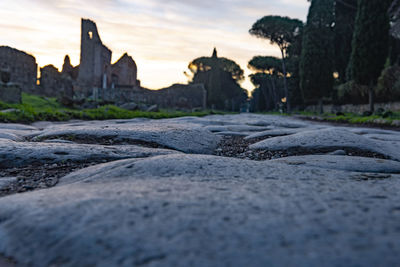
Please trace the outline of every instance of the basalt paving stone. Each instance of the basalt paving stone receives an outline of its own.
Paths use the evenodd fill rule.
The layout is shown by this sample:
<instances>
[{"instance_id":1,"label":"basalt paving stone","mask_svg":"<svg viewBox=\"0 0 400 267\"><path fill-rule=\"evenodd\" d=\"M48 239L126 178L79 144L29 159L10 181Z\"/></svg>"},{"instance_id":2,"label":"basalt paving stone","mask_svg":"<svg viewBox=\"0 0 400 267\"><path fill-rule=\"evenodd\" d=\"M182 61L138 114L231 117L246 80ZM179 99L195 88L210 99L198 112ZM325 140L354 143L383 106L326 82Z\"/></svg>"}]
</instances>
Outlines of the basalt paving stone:
<instances>
[{"instance_id":1,"label":"basalt paving stone","mask_svg":"<svg viewBox=\"0 0 400 267\"><path fill-rule=\"evenodd\" d=\"M179 153L175 151L164 149L157 149L131 145L120 145L112 146L94 145L80 144L58 143L34 142L15 142L10 140L0 139L0 168L22 167L27 165L36 164L48 164L68 162L84 163L87 162L97 162L115 160L127 158L144 157L174 153Z\"/></svg>"},{"instance_id":2,"label":"basalt paving stone","mask_svg":"<svg viewBox=\"0 0 400 267\"><path fill-rule=\"evenodd\" d=\"M0 123L0 129L9 130L13 130L30 131L34 131L39 129L37 127L22 124L8 123Z\"/></svg>"},{"instance_id":3,"label":"basalt paving stone","mask_svg":"<svg viewBox=\"0 0 400 267\"><path fill-rule=\"evenodd\" d=\"M383 141L391 141L400 142L400 134L395 135L393 134L367 134L363 135L363 136L368 138Z\"/></svg>"},{"instance_id":4,"label":"basalt paving stone","mask_svg":"<svg viewBox=\"0 0 400 267\"><path fill-rule=\"evenodd\" d=\"M214 115L201 118L189 117L161 120L142 119L38 124L28 129L11 125L29 138L54 143L1 141L21 154L24 150L33 155L43 155L41 162L20 168L9 168L0 175L12 179L17 178L17 185L41 185L37 188L51 188L16 194L0 198L0 262L20 266L393 266L399 263L400 179L398 161L384 160L388 158L399 160L398 132L340 127L333 128L273 115L241 114L237 115ZM48 163L54 154L64 159L70 157L70 152L77 159L89 158L88 163ZM291 136L278 137L264 136L261 129L291 131ZM231 126L230 136L220 137L208 130L211 126L226 129ZM166 147L189 153L214 153L221 156L195 155L160 149ZM261 134L248 141L235 134ZM323 155L340 149L341 156ZM377 140L376 136L388 135L387 141ZM38 175L29 178L29 172L34 169ZM113 162L98 164L110 157ZM14 156L12 150L2 150ZM276 160L264 161L278 157L286 157ZM119 156L131 159L117 160ZM234 159L240 157L254 160ZM77 143L62 143L66 140Z\"/></svg>"},{"instance_id":5,"label":"basalt paving stone","mask_svg":"<svg viewBox=\"0 0 400 267\"><path fill-rule=\"evenodd\" d=\"M169 148L188 153L211 154L219 142L220 138L203 128L192 124L174 124L163 121L150 120L147 122L130 122L119 124L114 124L107 122L100 122L88 124L84 122L72 125L60 125L43 130L43 132L35 136L31 136L33 141L51 139L67 139L72 141L99 140L109 139L117 143L123 141L138 141L151 143L155 143L163 147Z\"/></svg>"},{"instance_id":6,"label":"basalt paving stone","mask_svg":"<svg viewBox=\"0 0 400 267\"><path fill-rule=\"evenodd\" d=\"M334 151L339 149L346 150L346 149L362 151L376 153L395 160L400 160L400 146L399 142L387 142L370 139L361 135L355 134L343 129L328 128L324 129L314 130L301 132L293 135L270 138L251 145L250 144L250 149L255 150L263 150L276 151L281 150L286 151L297 150L308 151L306 150L315 151L321 150L325 152Z\"/></svg>"},{"instance_id":7,"label":"basalt paving stone","mask_svg":"<svg viewBox=\"0 0 400 267\"><path fill-rule=\"evenodd\" d=\"M400 173L400 162L396 161L380 159L376 158L371 158L351 156L321 155L306 155L304 156L299 156L287 157L279 159L276 159L270 162L277 163L283 163L284 166L289 165L301 165L311 167L321 168L325 169L342 170L356 172L383 173Z\"/></svg>"},{"instance_id":8,"label":"basalt paving stone","mask_svg":"<svg viewBox=\"0 0 400 267\"><path fill-rule=\"evenodd\" d=\"M0 131L0 139L5 139L15 141L21 141L24 139L20 136L19 136L16 134L4 131Z\"/></svg>"},{"instance_id":9,"label":"basalt paving stone","mask_svg":"<svg viewBox=\"0 0 400 267\"><path fill-rule=\"evenodd\" d=\"M270 115L266 115L246 113L240 113L242 114L224 115L211 115L204 117L200 118L196 117L184 117L164 120L167 121L183 124L189 123L194 124L205 126L218 126L241 125L254 126L263 127L274 126L278 127L297 128L302 128L314 125L315 123L308 122L302 121L285 116Z\"/></svg>"},{"instance_id":10,"label":"basalt paving stone","mask_svg":"<svg viewBox=\"0 0 400 267\"><path fill-rule=\"evenodd\" d=\"M227 125L223 126L208 126L204 128L212 132L230 132L228 131L235 132L239 132L237 133L246 132L257 132L264 131L270 129L269 127L254 126L244 125Z\"/></svg>"},{"instance_id":11,"label":"basalt paving stone","mask_svg":"<svg viewBox=\"0 0 400 267\"><path fill-rule=\"evenodd\" d=\"M252 134L247 136L245 140L249 140L264 137L266 138L269 137L283 136L290 135L306 131L316 130L318 129L306 128L277 128L279 129L273 128L275 129L272 129L255 133Z\"/></svg>"},{"instance_id":12,"label":"basalt paving stone","mask_svg":"<svg viewBox=\"0 0 400 267\"><path fill-rule=\"evenodd\" d=\"M189 266L394 266L398 264L400 249L399 236L400 204L400 175L351 172L279 163L259 162L212 156L176 154L142 159L123 160L82 169L61 179L60 184L53 188L0 198L0 253L13 259L22 266Z\"/></svg>"}]
</instances>

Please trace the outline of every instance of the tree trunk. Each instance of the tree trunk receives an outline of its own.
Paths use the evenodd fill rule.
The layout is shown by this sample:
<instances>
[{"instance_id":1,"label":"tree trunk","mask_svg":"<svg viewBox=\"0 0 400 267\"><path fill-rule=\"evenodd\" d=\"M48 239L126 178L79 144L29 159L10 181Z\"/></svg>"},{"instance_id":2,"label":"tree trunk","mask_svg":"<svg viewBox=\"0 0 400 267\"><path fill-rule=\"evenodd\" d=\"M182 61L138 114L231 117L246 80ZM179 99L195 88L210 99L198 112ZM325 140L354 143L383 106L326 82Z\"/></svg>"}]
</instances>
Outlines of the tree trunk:
<instances>
[{"instance_id":1,"label":"tree trunk","mask_svg":"<svg viewBox=\"0 0 400 267\"><path fill-rule=\"evenodd\" d=\"M273 92L274 109L274 110L278 110L278 97L276 88L275 79L273 76L271 79L272 88Z\"/></svg>"},{"instance_id":2,"label":"tree trunk","mask_svg":"<svg viewBox=\"0 0 400 267\"><path fill-rule=\"evenodd\" d=\"M371 84L369 88L369 104L370 112L373 113L374 111L374 86Z\"/></svg>"},{"instance_id":3,"label":"tree trunk","mask_svg":"<svg viewBox=\"0 0 400 267\"><path fill-rule=\"evenodd\" d=\"M321 98L319 98L318 103L319 110L319 114L323 114L324 111L323 106L323 99Z\"/></svg>"},{"instance_id":4,"label":"tree trunk","mask_svg":"<svg viewBox=\"0 0 400 267\"><path fill-rule=\"evenodd\" d=\"M289 94L289 90L287 82L287 74L286 70L285 57L283 49L281 49L282 59L282 68L284 77L284 81L285 95L286 99L287 113L290 114L291 112L290 98Z\"/></svg>"},{"instance_id":5,"label":"tree trunk","mask_svg":"<svg viewBox=\"0 0 400 267\"><path fill-rule=\"evenodd\" d=\"M268 90L269 92L269 87L265 84L263 84L261 88L263 92L264 97L265 111L269 111L269 100L268 96L269 94Z\"/></svg>"}]
</instances>

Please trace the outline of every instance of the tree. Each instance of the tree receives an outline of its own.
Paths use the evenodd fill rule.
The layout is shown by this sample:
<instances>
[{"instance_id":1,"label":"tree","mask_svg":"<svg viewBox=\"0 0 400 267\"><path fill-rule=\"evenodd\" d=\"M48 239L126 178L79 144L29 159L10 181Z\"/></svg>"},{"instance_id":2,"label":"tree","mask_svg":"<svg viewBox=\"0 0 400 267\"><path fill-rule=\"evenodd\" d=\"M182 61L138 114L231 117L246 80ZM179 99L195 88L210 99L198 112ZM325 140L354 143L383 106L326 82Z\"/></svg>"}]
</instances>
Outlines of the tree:
<instances>
[{"instance_id":1,"label":"tree","mask_svg":"<svg viewBox=\"0 0 400 267\"><path fill-rule=\"evenodd\" d=\"M338 74L338 78L340 83L346 83L346 76L347 68L349 63L352 50L352 42L354 29L355 19L357 11L357 0L336 0L335 7L335 24L334 29L335 61L335 69Z\"/></svg>"},{"instance_id":2,"label":"tree","mask_svg":"<svg viewBox=\"0 0 400 267\"><path fill-rule=\"evenodd\" d=\"M271 44L274 44L278 46L281 52L282 62L282 68L284 76L284 85L287 104L287 111L289 114L291 110L289 89L287 82L287 70L285 61L287 57L287 52L288 48L293 41L295 41L296 35L298 35L303 24L300 20L288 18L289 17L273 16L265 16L256 22L252 27L249 32L257 37L266 39L270 40Z\"/></svg>"},{"instance_id":3,"label":"tree","mask_svg":"<svg viewBox=\"0 0 400 267\"><path fill-rule=\"evenodd\" d=\"M281 98L281 94L279 88L279 82L283 75L281 59L274 57L270 57L256 56L249 62L248 67L257 73L251 74L250 78L252 82L259 90L258 94L259 98L257 103L261 110L268 110L277 109L279 103ZM260 103L262 101L265 103Z\"/></svg>"},{"instance_id":4,"label":"tree","mask_svg":"<svg viewBox=\"0 0 400 267\"><path fill-rule=\"evenodd\" d=\"M334 48L333 43L334 37L333 33L334 13L334 4L333 0L312 0L307 19L307 23L304 29L303 38L303 46L300 63L300 86L308 99L317 100L320 106L320 111L322 114L322 100L324 96L328 96L332 93L333 85L333 65L334 59L333 54Z\"/></svg>"},{"instance_id":5,"label":"tree","mask_svg":"<svg viewBox=\"0 0 400 267\"><path fill-rule=\"evenodd\" d=\"M369 86L369 99L370 111L374 112L374 87L386 61L388 53L389 31L390 27L389 22L389 17L387 13L390 4L390 0L359 0L352 46L352 52L350 66L351 76L354 81L359 84Z\"/></svg>"},{"instance_id":6,"label":"tree","mask_svg":"<svg viewBox=\"0 0 400 267\"><path fill-rule=\"evenodd\" d=\"M240 87L239 83L244 79L244 71L232 60L218 56L215 48L211 57L202 57L195 59L191 62L190 62L188 67L192 75L190 82L195 83L203 83L207 91L207 104L210 108L214 107L218 109L232 110L239 110L240 104L247 99L247 94L244 89Z\"/></svg>"},{"instance_id":7,"label":"tree","mask_svg":"<svg viewBox=\"0 0 400 267\"><path fill-rule=\"evenodd\" d=\"M217 64L222 70L230 73L232 77L235 81L240 82L244 80L244 72L239 65L235 62L229 59L222 57L218 57L216 49L214 47L213 53L211 57L202 57L195 59L190 63L188 67L192 74L199 72L205 72L211 69L212 65Z\"/></svg>"},{"instance_id":8,"label":"tree","mask_svg":"<svg viewBox=\"0 0 400 267\"><path fill-rule=\"evenodd\" d=\"M390 61L391 65L400 65L400 0L393 0L391 5L388 11L389 14L391 27L390 32L390 49L389 53Z\"/></svg>"}]
</instances>

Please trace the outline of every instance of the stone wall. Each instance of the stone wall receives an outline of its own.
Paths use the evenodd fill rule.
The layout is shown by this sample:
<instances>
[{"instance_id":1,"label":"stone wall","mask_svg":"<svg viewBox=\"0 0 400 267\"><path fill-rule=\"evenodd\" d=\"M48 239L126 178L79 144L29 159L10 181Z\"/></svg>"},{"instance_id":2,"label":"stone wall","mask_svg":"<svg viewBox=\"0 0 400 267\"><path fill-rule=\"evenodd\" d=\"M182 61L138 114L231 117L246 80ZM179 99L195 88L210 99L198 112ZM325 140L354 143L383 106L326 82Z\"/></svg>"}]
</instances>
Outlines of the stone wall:
<instances>
[{"instance_id":1,"label":"stone wall","mask_svg":"<svg viewBox=\"0 0 400 267\"><path fill-rule=\"evenodd\" d=\"M20 85L23 91L29 93L35 93L37 77L37 68L36 59L32 56L22 51L6 46L0 46L0 70L6 71L10 73L11 82Z\"/></svg>"},{"instance_id":2,"label":"stone wall","mask_svg":"<svg viewBox=\"0 0 400 267\"><path fill-rule=\"evenodd\" d=\"M130 57L126 52L117 62L112 65L111 83L111 87L114 88L124 86L138 86L139 84L138 80L137 79L137 66L135 62L132 57Z\"/></svg>"},{"instance_id":3,"label":"stone wall","mask_svg":"<svg viewBox=\"0 0 400 267\"><path fill-rule=\"evenodd\" d=\"M323 108L324 112L336 113L337 112L346 112L357 113L361 114L366 111L369 111L369 106L368 104L362 105L356 105L348 104L346 105L324 105ZM392 102L390 103L376 103L375 106L375 110L381 109L385 110L396 111L400 111L400 102ZM313 106L309 106L304 110L308 111L313 112L317 112L319 111L319 107L318 105L314 105Z\"/></svg>"},{"instance_id":4,"label":"stone wall","mask_svg":"<svg viewBox=\"0 0 400 267\"><path fill-rule=\"evenodd\" d=\"M111 79L111 60L112 52L106 46L102 44L96 25L93 21L82 19L81 32L81 51L78 81L81 87L86 87L89 95L93 88L106 88L108 83Z\"/></svg>"},{"instance_id":5,"label":"stone wall","mask_svg":"<svg viewBox=\"0 0 400 267\"><path fill-rule=\"evenodd\" d=\"M184 85L180 84L175 84L170 87L158 90L151 90L138 87L131 87L108 89L105 90L101 93L103 100L117 104L121 104L129 102L142 103L150 105L156 104L161 108L187 109L200 108L206 108L206 91L203 84Z\"/></svg>"},{"instance_id":6,"label":"stone wall","mask_svg":"<svg viewBox=\"0 0 400 267\"><path fill-rule=\"evenodd\" d=\"M66 97L73 98L73 82L69 75L59 72L57 68L52 65L48 65L40 69L41 73L40 82L40 86L38 92L41 96L42 95L49 97L56 97L59 99Z\"/></svg>"},{"instance_id":7,"label":"stone wall","mask_svg":"<svg viewBox=\"0 0 400 267\"><path fill-rule=\"evenodd\" d=\"M13 104L17 103L21 103L21 87L17 84L13 84L11 83L7 84L3 83L0 80L0 101Z\"/></svg>"}]
</instances>

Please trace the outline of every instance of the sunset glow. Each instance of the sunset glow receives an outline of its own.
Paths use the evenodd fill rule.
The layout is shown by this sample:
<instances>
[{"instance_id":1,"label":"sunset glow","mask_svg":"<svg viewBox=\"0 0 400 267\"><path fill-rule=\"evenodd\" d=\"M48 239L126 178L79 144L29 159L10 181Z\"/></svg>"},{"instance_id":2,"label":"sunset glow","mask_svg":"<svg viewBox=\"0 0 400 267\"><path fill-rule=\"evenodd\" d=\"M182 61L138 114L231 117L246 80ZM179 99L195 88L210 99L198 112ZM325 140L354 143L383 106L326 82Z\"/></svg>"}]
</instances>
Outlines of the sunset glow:
<instances>
[{"instance_id":1,"label":"sunset glow","mask_svg":"<svg viewBox=\"0 0 400 267\"><path fill-rule=\"evenodd\" d=\"M309 3L305 0L258 0L254 1L222 0L217 1L205 0L201 1L155 0L144 1L132 0L114 0L88 1L66 0L55 1L47 0L1 0L0 5L0 45L7 45L27 52L35 56L39 66L52 64L61 69L64 56L69 54L73 65L79 64L80 39L80 25L82 17L94 20L97 24L103 43L113 51L113 63L126 51L134 58L138 67L138 77L144 87L156 89L168 86L173 83L187 83L187 78L184 74L190 61L198 57L211 55L212 49L216 47L220 56L229 58L237 62L249 74L247 63L254 55L272 55L279 56L279 50L265 41L254 38L248 34L248 30L255 21L263 16L272 14L285 15L305 20ZM242 87L250 90L254 88L247 78Z\"/></svg>"}]
</instances>

